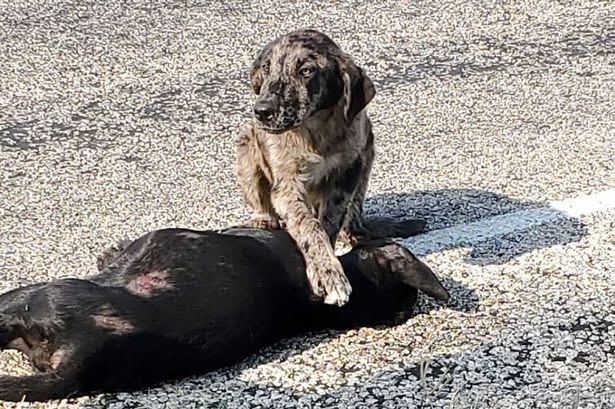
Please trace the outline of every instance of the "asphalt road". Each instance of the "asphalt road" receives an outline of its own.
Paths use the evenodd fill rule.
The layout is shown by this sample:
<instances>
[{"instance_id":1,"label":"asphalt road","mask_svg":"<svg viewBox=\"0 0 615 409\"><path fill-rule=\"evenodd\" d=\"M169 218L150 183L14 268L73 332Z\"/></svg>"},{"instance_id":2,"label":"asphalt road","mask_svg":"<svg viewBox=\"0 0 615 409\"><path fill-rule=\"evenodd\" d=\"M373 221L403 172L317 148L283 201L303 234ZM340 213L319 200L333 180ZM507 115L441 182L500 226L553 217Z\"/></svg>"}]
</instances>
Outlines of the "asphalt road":
<instances>
[{"instance_id":1,"label":"asphalt road","mask_svg":"<svg viewBox=\"0 0 615 409\"><path fill-rule=\"evenodd\" d=\"M362 65L377 85L377 96L368 108L375 127L378 156L370 186L367 212L426 218L432 231L452 227L456 234L477 223L493 233L444 242L424 252L423 258L444 280L455 298L448 306L422 300L419 314L400 327L317 334L284 341L236 367L144 392L19 407L114 408L364 407L403 408L614 408L615 400L615 210L604 210L573 217L566 213L522 226L517 215L539 214L553 202L615 188L615 2L594 0L556 1L317 1L282 2L266 1L0 1L0 290L50 278L85 275L94 271L96 253L113 241L163 227L213 228L237 222L248 216L233 175L234 142L239 126L248 120L251 100L246 71L259 48L274 36L307 25L326 31ZM29 370L17 354L1 352L0 372L21 374Z\"/></svg>"}]
</instances>

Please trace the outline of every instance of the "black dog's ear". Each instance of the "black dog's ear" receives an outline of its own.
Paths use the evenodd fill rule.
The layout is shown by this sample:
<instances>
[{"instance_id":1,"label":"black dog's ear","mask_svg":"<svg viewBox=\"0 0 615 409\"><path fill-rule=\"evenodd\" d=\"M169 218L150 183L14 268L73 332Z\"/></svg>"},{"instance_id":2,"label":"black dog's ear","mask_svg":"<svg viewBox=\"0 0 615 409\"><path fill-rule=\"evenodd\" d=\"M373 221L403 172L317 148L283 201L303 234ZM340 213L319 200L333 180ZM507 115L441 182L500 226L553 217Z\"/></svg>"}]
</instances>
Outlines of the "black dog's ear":
<instances>
[{"instance_id":1,"label":"black dog's ear","mask_svg":"<svg viewBox=\"0 0 615 409\"><path fill-rule=\"evenodd\" d=\"M255 94L258 95L260 94L262 83L263 85L264 78L268 75L270 63L269 59L272 48L272 44L268 44L267 46L260 51L256 58L253 62L250 71L250 80L252 89Z\"/></svg>"},{"instance_id":2,"label":"black dog's ear","mask_svg":"<svg viewBox=\"0 0 615 409\"><path fill-rule=\"evenodd\" d=\"M389 243L374 250L374 256L377 263L392 272L403 283L417 289L434 298L443 301L447 301L450 297L449 293L443 286L430 268L425 264L414 256L408 249L397 243Z\"/></svg>"},{"instance_id":3,"label":"black dog's ear","mask_svg":"<svg viewBox=\"0 0 615 409\"><path fill-rule=\"evenodd\" d=\"M376 92L372 81L359 66L357 66L349 56L344 54L336 56L341 77L344 85L343 96L343 106L344 114L347 125L351 124L356 116L369 104L374 97Z\"/></svg>"}]
</instances>

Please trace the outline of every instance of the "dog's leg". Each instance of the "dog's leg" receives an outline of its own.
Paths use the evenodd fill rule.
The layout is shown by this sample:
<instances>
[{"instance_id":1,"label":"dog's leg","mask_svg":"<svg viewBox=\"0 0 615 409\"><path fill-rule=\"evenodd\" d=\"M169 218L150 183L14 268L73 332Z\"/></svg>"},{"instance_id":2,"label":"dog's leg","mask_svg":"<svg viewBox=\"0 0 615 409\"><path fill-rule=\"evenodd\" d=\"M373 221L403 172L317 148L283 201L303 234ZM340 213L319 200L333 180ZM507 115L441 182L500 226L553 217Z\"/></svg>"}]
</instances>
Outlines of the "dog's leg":
<instances>
[{"instance_id":1,"label":"dog's leg","mask_svg":"<svg viewBox=\"0 0 615 409\"><path fill-rule=\"evenodd\" d=\"M349 299L351 287L339 261L336 257L328 235L321 223L312 213L305 202L305 198L300 191L301 182L295 181L282 180L272 192L272 198L275 209L285 223L287 231L297 244L306 262L306 274L311 287L315 294L323 297L326 304L344 305Z\"/></svg>"},{"instance_id":2,"label":"dog's leg","mask_svg":"<svg viewBox=\"0 0 615 409\"><path fill-rule=\"evenodd\" d=\"M347 189L338 187L330 192L320 203L318 210L318 217L331 242L331 245L334 247L342 229L351 203L352 196L352 192Z\"/></svg>"},{"instance_id":3,"label":"dog's leg","mask_svg":"<svg viewBox=\"0 0 615 409\"><path fill-rule=\"evenodd\" d=\"M340 236L340 240L346 242L351 245L355 245L359 241L372 239L371 234L363 224L363 205L365 198L375 155L375 151L373 141L374 137L372 131L369 131L368 141L362 155L362 160L356 183L352 192L351 198L346 211Z\"/></svg>"},{"instance_id":4,"label":"dog's leg","mask_svg":"<svg viewBox=\"0 0 615 409\"><path fill-rule=\"evenodd\" d=\"M338 191L335 191L326 198L319 210L319 219L331 243L331 246L335 247L336 241L341 229L351 197Z\"/></svg>"},{"instance_id":5,"label":"dog's leg","mask_svg":"<svg viewBox=\"0 0 615 409\"><path fill-rule=\"evenodd\" d=\"M113 246L111 246L103 250L101 254L97 256L96 262L98 271L101 272L119 256L133 241L126 239L119 242Z\"/></svg>"},{"instance_id":6,"label":"dog's leg","mask_svg":"<svg viewBox=\"0 0 615 409\"><path fill-rule=\"evenodd\" d=\"M389 218L374 218L366 219L363 214L363 204L365 200L370 175L375 155L373 143L368 142L367 146L363 154L363 158L361 170L356 188L353 193L346 215L340 239L348 242L352 245L362 241L396 237L405 238L419 233L423 231L426 225L424 221L418 219L396 220ZM370 130L370 136L368 140L373 141L373 134Z\"/></svg>"},{"instance_id":7,"label":"dog's leg","mask_svg":"<svg viewBox=\"0 0 615 409\"><path fill-rule=\"evenodd\" d=\"M236 167L237 176L242 195L246 203L253 210L253 215L251 219L237 227L268 229L279 229L280 225L278 217L271 202L271 184L264 171L262 165L264 161L262 154L252 128L250 127L241 134L237 144Z\"/></svg>"},{"instance_id":8,"label":"dog's leg","mask_svg":"<svg viewBox=\"0 0 615 409\"><path fill-rule=\"evenodd\" d=\"M56 372L50 372L19 377L5 376L0 376L0 400L13 402L26 401L45 401L55 399L65 398L77 391L77 386L75 378L72 374L60 374Z\"/></svg>"}]
</instances>

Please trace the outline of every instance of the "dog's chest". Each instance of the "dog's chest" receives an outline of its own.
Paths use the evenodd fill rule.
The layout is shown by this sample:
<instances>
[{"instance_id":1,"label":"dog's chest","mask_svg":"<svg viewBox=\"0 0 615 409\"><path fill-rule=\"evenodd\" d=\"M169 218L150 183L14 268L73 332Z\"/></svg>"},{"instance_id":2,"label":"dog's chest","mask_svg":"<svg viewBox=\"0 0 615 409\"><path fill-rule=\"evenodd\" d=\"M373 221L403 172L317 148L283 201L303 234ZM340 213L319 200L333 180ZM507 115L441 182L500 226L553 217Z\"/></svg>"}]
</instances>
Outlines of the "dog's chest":
<instances>
[{"instance_id":1,"label":"dog's chest","mask_svg":"<svg viewBox=\"0 0 615 409\"><path fill-rule=\"evenodd\" d=\"M346 154L338 153L326 155L322 154L314 147L299 138L286 138L282 140L267 140L264 145L265 159L268 163L272 181L275 184L279 182L291 181L300 182L307 191L319 191L334 185L336 179L347 162Z\"/></svg>"}]
</instances>

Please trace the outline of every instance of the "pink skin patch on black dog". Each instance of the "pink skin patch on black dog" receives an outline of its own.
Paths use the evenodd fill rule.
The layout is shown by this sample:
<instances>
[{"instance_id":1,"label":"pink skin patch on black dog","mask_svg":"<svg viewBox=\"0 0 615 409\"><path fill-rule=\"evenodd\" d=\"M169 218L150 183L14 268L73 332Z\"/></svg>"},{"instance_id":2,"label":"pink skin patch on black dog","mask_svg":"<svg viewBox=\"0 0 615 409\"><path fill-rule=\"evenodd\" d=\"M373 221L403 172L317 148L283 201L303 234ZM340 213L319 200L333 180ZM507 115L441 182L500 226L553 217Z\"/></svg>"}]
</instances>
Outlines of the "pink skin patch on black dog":
<instances>
[{"instance_id":1,"label":"pink skin patch on black dog","mask_svg":"<svg viewBox=\"0 0 615 409\"><path fill-rule=\"evenodd\" d=\"M154 270L154 271L139 273L130 281L126 285L127 290L133 294L142 297L152 297L157 293L173 289L173 285L169 281L170 276L168 272L163 270L162 271Z\"/></svg>"},{"instance_id":2,"label":"pink skin patch on black dog","mask_svg":"<svg viewBox=\"0 0 615 409\"><path fill-rule=\"evenodd\" d=\"M130 333L134 330L134 326L128 319L124 317L110 305L106 304L99 307L91 316L96 326L117 335L125 335Z\"/></svg>"}]
</instances>

